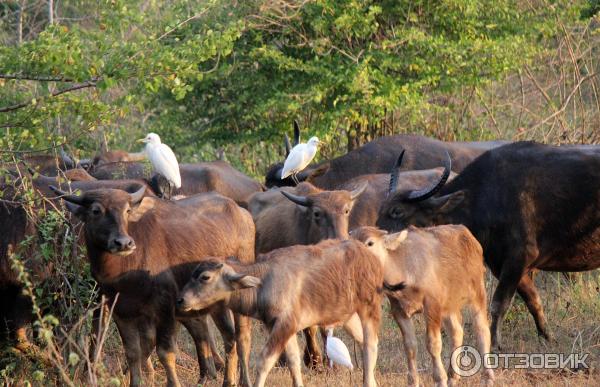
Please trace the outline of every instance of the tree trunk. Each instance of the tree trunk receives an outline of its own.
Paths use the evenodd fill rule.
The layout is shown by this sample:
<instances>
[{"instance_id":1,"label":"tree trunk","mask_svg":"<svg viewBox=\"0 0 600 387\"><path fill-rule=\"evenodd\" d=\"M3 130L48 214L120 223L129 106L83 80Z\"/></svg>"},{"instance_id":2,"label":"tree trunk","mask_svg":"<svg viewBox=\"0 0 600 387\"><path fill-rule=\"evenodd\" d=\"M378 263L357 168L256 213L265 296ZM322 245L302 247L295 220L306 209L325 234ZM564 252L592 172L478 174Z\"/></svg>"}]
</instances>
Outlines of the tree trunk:
<instances>
[{"instance_id":1,"label":"tree trunk","mask_svg":"<svg viewBox=\"0 0 600 387\"><path fill-rule=\"evenodd\" d=\"M50 25L54 24L54 0L48 0L48 20Z\"/></svg>"}]
</instances>

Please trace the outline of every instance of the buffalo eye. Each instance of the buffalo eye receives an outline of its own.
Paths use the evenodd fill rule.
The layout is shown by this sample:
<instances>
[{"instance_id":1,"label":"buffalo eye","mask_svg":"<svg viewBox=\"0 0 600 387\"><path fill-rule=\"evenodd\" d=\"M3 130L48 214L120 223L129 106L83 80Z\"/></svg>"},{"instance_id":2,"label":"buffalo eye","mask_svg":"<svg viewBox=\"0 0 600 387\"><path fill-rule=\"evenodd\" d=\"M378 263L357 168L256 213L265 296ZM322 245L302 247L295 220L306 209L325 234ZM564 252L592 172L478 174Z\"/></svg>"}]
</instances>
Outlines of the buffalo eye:
<instances>
[{"instance_id":1,"label":"buffalo eye","mask_svg":"<svg viewBox=\"0 0 600 387\"><path fill-rule=\"evenodd\" d=\"M347 216L350 212L350 209L347 208L347 210L346 208L344 212Z\"/></svg>"},{"instance_id":2,"label":"buffalo eye","mask_svg":"<svg viewBox=\"0 0 600 387\"><path fill-rule=\"evenodd\" d=\"M99 207L93 207L92 210L92 214L98 216L96 215L100 215L102 211L101 210Z\"/></svg>"},{"instance_id":3,"label":"buffalo eye","mask_svg":"<svg viewBox=\"0 0 600 387\"><path fill-rule=\"evenodd\" d=\"M372 247L374 244L374 242L370 240L367 242L367 246Z\"/></svg>"},{"instance_id":4,"label":"buffalo eye","mask_svg":"<svg viewBox=\"0 0 600 387\"><path fill-rule=\"evenodd\" d=\"M128 213L126 214L131 214L132 211L131 208L128 208L126 212Z\"/></svg>"},{"instance_id":5,"label":"buffalo eye","mask_svg":"<svg viewBox=\"0 0 600 387\"><path fill-rule=\"evenodd\" d=\"M321 215L319 211L314 211L314 213L313 214L315 219L319 219Z\"/></svg>"},{"instance_id":6,"label":"buffalo eye","mask_svg":"<svg viewBox=\"0 0 600 387\"><path fill-rule=\"evenodd\" d=\"M205 282L209 280L210 278L210 276L205 274L201 276L200 279Z\"/></svg>"},{"instance_id":7,"label":"buffalo eye","mask_svg":"<svg viewBox=\"0 0 600 387\"><path fill-rule=\"evenodd\" d=\"M394 207L390 209L389 214L391 218L398 219L402 218L403 215L401 209L397 207Z\"/></svg>"}]
</instances>

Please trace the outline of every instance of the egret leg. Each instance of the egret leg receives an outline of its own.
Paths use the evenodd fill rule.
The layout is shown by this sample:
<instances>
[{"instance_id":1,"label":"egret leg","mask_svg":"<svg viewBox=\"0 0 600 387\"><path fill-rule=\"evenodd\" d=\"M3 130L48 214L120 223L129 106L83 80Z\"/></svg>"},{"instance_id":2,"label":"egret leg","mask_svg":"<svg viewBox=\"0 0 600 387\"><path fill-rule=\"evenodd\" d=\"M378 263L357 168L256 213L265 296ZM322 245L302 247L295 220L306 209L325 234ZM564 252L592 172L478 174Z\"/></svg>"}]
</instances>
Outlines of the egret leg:
<instances>
[{"instance_id":1,"label":"egret leg","mask_svg":"<svg viewBox=\"0 0 600 387\"><path fill-rule=\"evenodd\" d=\"M299 181L297 177L297 174L295 173L292 174L292 180L296 183L294 184L299 185Z\"/></svg>"}]
</instances>

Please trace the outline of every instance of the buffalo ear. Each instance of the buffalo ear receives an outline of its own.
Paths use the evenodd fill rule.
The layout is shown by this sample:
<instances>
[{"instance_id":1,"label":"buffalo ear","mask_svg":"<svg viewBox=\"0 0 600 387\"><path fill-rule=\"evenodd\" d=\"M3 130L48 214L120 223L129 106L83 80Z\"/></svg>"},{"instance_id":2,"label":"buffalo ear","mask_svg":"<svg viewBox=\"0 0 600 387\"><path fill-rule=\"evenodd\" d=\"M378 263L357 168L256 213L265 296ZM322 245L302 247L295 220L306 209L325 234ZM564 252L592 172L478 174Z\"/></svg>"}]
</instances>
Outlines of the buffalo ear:
<instances>
[{"instance_id":1,"label":"buffalo ear","mask_svg":"<svg viewBox=\"0 0 600 387\"><path fill-rule=\"evenodd\" d=\"M145 197L138 206L134 207L131 213L127 219L131 222L138 222L141 218L147 211L152 209L155 205L155 200L149 197Z\"/></svg>"},{"instance_id":2,"label":"buffalo ear","mask_svg":"<svg viewBox=\"0 0 600 387\"><path fill-rule=\"evenodd\" d=\"M330 168L330 162L326 162L314 168L307 167L304 171L299 174L299 180L304 181L311 182L311 184L314 180L316 178L323 175L328 172Z\"/></svg>"},{"instance_id":3,"label":"buffalo ear","mask_svg":"<svg viewBox=\"0 0 600 387\"><path fill-rule=\"evenodd\" d=\"M261 285L262 283L260 279L256 277L248 275L243 274L239 274L235 273L237 274L232 274L227 276L227 280L231 287L235 290L250 288L255 288Z\"/></svg>"},{"instance_id":4,"label":"buffalo ear","mask_svg":"<svg viewBox=\"0 0 600 387\"><path fill-rule=\"evenodd\" d=\"M395 250L399 247L402 242L406 240L408 234L407 230L400 231L402 232L392 234L384 235L383 240L384 240L384 244L387 250Z\"/></svg>"},{"instance_id":5,"label":"buffalo ear","mask_svg":"<svg viewBox=\"0 0 600 387\"><path fill-rule=\"evenodd\" d=\"M439 197L432 198L429 200L430 206L434 208L438 211L442 213L447 213L453 210L464 201L466 195L464 191L461 190L456 192L446 195Z\"/></svg>"},{"instance_id":6,"label":"buffalo ear","mask_svg":"<svg viewBox=\"0 0 600 387\"><path fill-rule=\"evenodd\" d=\"M80 205L76 204L66 201L64 201L65 207L66 205L67 210L77 217L79 220L84 221L85 219L85 215L86 211L85 207Z\"/></svg>"}]
</instances>

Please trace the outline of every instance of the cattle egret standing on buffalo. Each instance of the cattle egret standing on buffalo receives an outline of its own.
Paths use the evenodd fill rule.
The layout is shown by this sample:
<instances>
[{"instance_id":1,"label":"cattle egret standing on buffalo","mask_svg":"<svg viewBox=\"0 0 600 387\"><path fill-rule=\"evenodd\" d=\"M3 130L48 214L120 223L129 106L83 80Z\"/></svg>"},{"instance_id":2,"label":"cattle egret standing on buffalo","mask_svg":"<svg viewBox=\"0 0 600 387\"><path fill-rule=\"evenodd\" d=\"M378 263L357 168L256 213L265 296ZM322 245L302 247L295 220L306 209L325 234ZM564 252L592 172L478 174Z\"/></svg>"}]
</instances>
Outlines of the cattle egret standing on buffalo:
<instances>
[{"instance_id":1,"label":"cattle egret standing on buffalo","mask_svg":"<svg viewBox=\"0 0 600 387\"><path fill-rule=\"evenodd\" d=\"M164 176L170 183L169 190L172 190L172 187L179 188L181 187L181 178L177 158L169 146L165 144L161 143L160 137L154 133L150 133L144 138L137 141L146 143L145 152L153 167L156 172Z\"/></svg>"},{"instance_id":2,"label":"cattle egret standing on buffalo","mask_svg":"<svg viewBox=\"0 0 600 387\"><path fill-rule=\"evenodd\" d=\"M333 336L333 329L328 329L326 344L326 351L327 355L330 360L330 368L335 363L350 369L353 370L353 366L350 355L348 349L341 339Z\"/></svg>"},{"instance_id":3,"label":"cattle egret standing on buffalo","mask_svg":"<svg viewBox=\"0 0 600 387\"><path fill-rule=\"evenodd\" d=\"M291 175L293 180L299 185L299 182L296 175L305 168L309 164L316 154L318 145L322 143L317 137L311 137L307 143L301 143L293 147L285 161L281 174L281 178L282 180Z\"/></svg>"}]
</instances>

